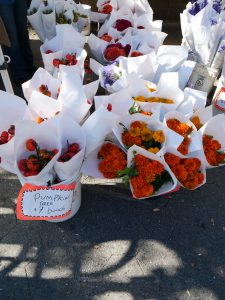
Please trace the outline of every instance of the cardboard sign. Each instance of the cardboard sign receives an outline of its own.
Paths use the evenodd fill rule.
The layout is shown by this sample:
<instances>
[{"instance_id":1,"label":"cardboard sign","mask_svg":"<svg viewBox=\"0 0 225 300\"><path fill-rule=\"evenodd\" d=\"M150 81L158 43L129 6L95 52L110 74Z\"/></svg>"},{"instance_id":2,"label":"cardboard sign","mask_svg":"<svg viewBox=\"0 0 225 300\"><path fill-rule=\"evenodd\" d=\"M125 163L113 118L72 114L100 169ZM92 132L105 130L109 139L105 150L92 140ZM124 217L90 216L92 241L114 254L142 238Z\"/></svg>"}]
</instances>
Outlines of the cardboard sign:
<instances>
[{"instance_id":1,"label":"cardboard sign","mask_svg":"<svg viewBox=\"0 0 225 300\"><path fill-rule=\"evenodd\" d=\"M210 68L200 64L196 64L196 65L188 82L187 86L192 88L198 90L209 93L212 88L217 77L219 73L219 70Z\"/></svg>"},{"instance_id":2,"label":"cardboard sign","mask_svg":"<svg viewBox=\"0 0 225 300\"><path fill-rule=\"evenodd\" d=\"M217 95L215 99L214 104L215 108L223 112L225 112L225 88L221 88L219 93Z\"/></svg>"},{"instance_id":3,"label":"cardboard sign","mask_svg":"<svg viewBox=\"0 0 225 300\"><path fill-rule=\"evenodd\" d=\"M73 198L74 190L76 186L76 182L68 185L58 185L50 187L42 186L36 186L29 184L25 184L22 188L19 194L17 204L17 218L21 220L54 220L64 218L71 214L71 210Z\"/></svg>"}]
</instances>

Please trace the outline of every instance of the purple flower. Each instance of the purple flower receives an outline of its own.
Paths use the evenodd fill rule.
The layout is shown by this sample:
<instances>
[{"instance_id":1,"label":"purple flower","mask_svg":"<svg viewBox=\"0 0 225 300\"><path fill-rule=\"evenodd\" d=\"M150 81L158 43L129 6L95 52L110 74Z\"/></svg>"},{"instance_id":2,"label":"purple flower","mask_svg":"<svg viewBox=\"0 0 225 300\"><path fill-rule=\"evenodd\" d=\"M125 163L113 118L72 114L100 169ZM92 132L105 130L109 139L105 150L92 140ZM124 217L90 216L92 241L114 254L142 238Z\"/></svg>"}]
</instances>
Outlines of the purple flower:
<instances>
[{"instance_id":1,"label":"purple flower","mask_svg":"<svg viewBox=\"0 0 225 300\"><path fill-rule=\"evenodd\" d=\"M222 45L218 51L220 53L224 52L225 50L225 45L223 45L223 47Z\"/></svg>"},{"instance_id":2,"label":"purple flower","mask_svg":"<svg viewBox=\"0 0 225 300\"><path fill-rule=\"evenodd\" d=\"M221 4L222 0L214 0L213 3L213 7L215 11L219 14L221 13L222 6L222 2Z\"/></svg>"},{"instance_id":3,"label":"purple flower","mask_svg":"<svg viewBox=\"0 0 225 300\"><path fill-rule=\"evenodd\" d=\"M114 69L115 65L116 64L114 64L104 67L104 69L102 73L104 88L107 88L107 86L111 86L122 76L122 72L121 71L117 72L116 73Z\"/></svg>"},{"instance_id":4,"label":"purple flower","mask_svg":"<svg viewBox=\"0 0 225 300\"><path fill-rule=\"evenodd\" d=\"M194 16L198 13L208 4L208 0L204 0L200 1L196 1L192 2L191 1L192 5L191 9L189 9L189 13Z\"/></svg>"},{"instance_id":5,"label":"purple flower","mask_svg":"<svg viewBox=\"0 0 225 300\"><path fill-rule=\"evenodd\" d=\"M210 21L212 26L217 24L219 23L215 20L211 19Z\"/></svg>"}]
</instances>

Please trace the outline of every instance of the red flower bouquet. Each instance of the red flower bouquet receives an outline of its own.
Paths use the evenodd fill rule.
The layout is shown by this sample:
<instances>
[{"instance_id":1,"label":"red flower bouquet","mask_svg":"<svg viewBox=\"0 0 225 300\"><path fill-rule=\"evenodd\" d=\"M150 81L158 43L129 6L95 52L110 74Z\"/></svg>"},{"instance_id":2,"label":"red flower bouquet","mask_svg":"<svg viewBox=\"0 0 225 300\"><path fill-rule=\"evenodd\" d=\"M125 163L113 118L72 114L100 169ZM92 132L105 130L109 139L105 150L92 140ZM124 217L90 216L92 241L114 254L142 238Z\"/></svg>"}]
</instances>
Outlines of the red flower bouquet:
<instances>
[{"instance_id":1,"label":"red flower bouquet","mask_svg":"<svg viewBox=\"0 0 225 300\"><path fill-rule=\"evenodd\" d=\"M104 53L105 59L109 61L113 61L117 59L117 58L121 56L128 57L131 47L128 43L126 46L124 46L120 43L115 43L117 44L112 44L108 46L107 47Z\"/></svg>"},{"instance_id":2,"label":"red flower bouquet","mask_svg":"<svg viewBox=\"0 0 225 300\"><path fill-rule=\"evenodd\" d=\"M121 19L117 20L115 25L114 28L121 32L125 30L130 27L133 27L131 22L125 19Z\"/></svg>"}]
</instances>

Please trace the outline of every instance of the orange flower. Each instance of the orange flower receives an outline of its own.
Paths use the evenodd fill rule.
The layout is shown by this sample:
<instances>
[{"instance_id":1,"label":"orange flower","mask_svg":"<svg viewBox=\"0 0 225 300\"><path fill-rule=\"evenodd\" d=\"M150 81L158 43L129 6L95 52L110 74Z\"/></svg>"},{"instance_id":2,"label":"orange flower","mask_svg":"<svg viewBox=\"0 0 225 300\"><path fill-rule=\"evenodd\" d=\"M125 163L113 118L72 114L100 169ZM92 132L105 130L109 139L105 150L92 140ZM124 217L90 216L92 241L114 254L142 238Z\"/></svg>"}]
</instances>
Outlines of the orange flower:
<instances>
[{"instance_id":1,"label":"orange flower","mask_svg":"<svg viewBox=\"0 0 225 300\"><path fill-rule=\"evenodd\" d=\"M114 61L115 60L119 57L122 56L126 56L126 54L125 50L117 47L109 47L108 49L107 47L104 54L106 59L110 61Z\"/></svg>"},{"instance_id":2,"label":"orange flower","mask_svg":"<svg viewBox=\"0 0 225 300\"><path fill-rule=\"evenodd\" d=\"M152 185L148 184L146 184L142 177L136 176L138 177L135 177L131 178L131 184L133 188L133 193L135 197L139 198L148 197L152 195L154 191L154 189Z\"/></svg>"},{"instance_id":3,"label":"orange flower","mask_svg":"<svg viewBox=\"0 0 225 300\"><path fill-rule=\"evenodd\" d=\"M98 159L102 159L98 167L99 171L103 174L104 177L109 179L118 178L118 172L125 169L127 165L127 163L126 154L117 146L110 143L105 143L101 148L98 153Z\"/></svg>"},{"instance_id":4,"label":"orange flower","mask_svg":"<svg viewBox=\"0 0 225 300\"><path fill-rule=\"evenodd\" d=\"M181 154L186 155L188 154L188 148L191 141L191 139L187 137L185 137L183 141L177 149Z\"/></svg>"},{"instance_id":5,"label":"orange flower","mask_svg":"<svg viewBox=\"0 0 225 300\"><path fill-rule=\"evenodd\" d=\"M112 11L112 6L110 4L106 4L101 11L98 12L105 14L110 14Z\"/></svg>"},{"instance_id":6,"label":"orange flower","mask_svg":"<svg viewBox=\"0 0 225 300\"><path fill-rule=\"evenodd\" d=\"M199 185L203 183L204 179L204 174L201 173L200 169L201 165L201 161L197 158L189 158L181 159L177 156L170 153L166 153L164 157L165 157L166 162L170 165L172 171L180 183L186 188L192 190L199 186Z\"/></svg>"},{"instance_id":7,"label":"orange flower","mask_svg":"<svg viewBox=\"0 0 225 300\"><path fill-rule=\"evenodd\" d=\"M185 170L191 171L195 171L199 169L201 165L201 161L197 158L187 158L189 159L185 159L182 161L184 166L187 169Z\"/></svg>"},{"instance_id":8,"label":"orange flower","mask_svg":"<svg viewBox=\"0 0 225 300\"><path fill-rule=\"evenodd\" d=\"M112 38L111 36L106 33L104 35L99 38L107 42L111 42Z\"/></svg>"},{"instance_id":9,"label":"orange flower","mask_svg":"<svg viewBox=\"0 0 225 300\"><path fill-rule=\"evenodd\" d=\"M171 168L173 172L177 178L181 183L184 182L187 178L188 174L184 166L182 165L177 165Z\"/></svg>"},{"instance_id":10,"label":"orange flower","mask_svg":"<svg viewBox=\"0 0 225 300\"><path fill-rule=\"evenodd\" d=\"M138 51L134 51L131 53L131 57L136 57L141 56L144 54L142 52Z\"/></svg>"},{"instance_id":11,"label":"orange flower","mask_svg":"<svg viewBox=\"0 0 225 300\"><path fill-rule=\"evenodd\" d=\"M221 152L221 145L219 142L219 141L213 139L213 137L208 135L203 135L203 147L206 158L209 164L213 166L217 166L220 164L224 164L225 162L225 154L222 150Z\"/></svg>"},{"instance_id":12,"label":"orange flower","mask_svg":"<svg viewBox=\"0 0 225 300\"><path fill-rule=\"evenodd\" d=\"M194 124L198 131L203 125L203 123L202 125L200 118L197 116L195 116L191 118L190 121Z\"/></svg>"},{"instance_id":13,"label":"orange flower","mask_svg":"<svg viewBox=\"0 0 225 300\"><path fill-rule=\"evenodd\" d=\"M190 126L184 123L183 123L176 119L171 119L167 120L167 126L172 130L176 132L184 137L185 137L190 134L193 130L194 129Z\"/></svg>"},{"instance_id":14,"label":"orange flower","mask_svg":"<svg viewBox=\"0 0 225 300\"><path fill-rule=\"evenodd\" d=\"M164 156L165 159L167 163L170 167L172 167L179 164L180 162L180 158L177 156L171 153L166 153Z\"/></svg>"}]
</instances>

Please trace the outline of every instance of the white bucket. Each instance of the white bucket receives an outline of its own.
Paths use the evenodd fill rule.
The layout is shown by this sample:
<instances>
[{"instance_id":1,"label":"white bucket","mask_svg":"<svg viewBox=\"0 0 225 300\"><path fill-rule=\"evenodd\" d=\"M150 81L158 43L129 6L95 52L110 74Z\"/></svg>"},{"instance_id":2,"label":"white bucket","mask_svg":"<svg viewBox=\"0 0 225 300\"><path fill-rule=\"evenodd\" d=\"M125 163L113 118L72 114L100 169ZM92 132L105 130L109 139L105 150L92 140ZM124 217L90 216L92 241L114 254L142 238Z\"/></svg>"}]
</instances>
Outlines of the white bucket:
<instances>
[{"instance_id":1,"label":"white bucket","mask_svg":"<svg viewBox=\"0 0 225 300\"><path fill-rule=\"evenodd\" d=\"M49 222L54 223L58 223L66 221L70 219L75 216L79 209L81 205L81 184L80 179L79 179L74 190L73 198L72 203L71 214L68 216L64 218L53 220L46 221Z\"/></svg>"}]
</instances>

